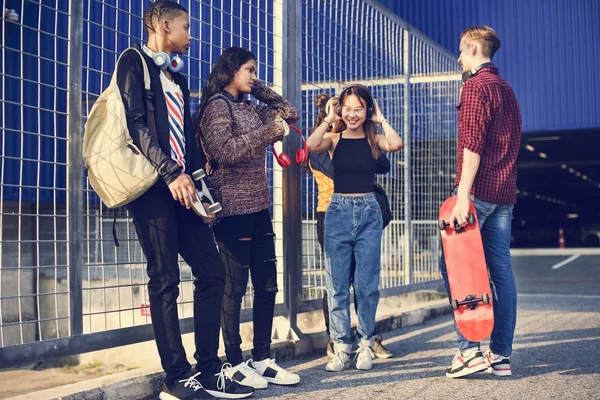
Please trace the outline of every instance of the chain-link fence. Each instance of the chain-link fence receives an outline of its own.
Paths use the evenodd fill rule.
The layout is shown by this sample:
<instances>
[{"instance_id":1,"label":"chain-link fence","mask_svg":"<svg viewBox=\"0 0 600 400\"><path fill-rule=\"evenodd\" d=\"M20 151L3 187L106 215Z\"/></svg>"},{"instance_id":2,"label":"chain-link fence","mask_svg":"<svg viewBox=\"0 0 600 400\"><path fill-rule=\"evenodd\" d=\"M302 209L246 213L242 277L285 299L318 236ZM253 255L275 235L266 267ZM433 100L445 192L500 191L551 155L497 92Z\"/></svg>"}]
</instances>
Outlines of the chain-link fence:
<instances>
[{"instance_id":1,"label":"chain-link fence","mask_svg":"<svg viewBox=\"0 0 600 400\"><path fill-rule=\"evenodd\" d=\"M384 115L405 141L404 151L388 155L392 167L390 173L377 178L388 194L394 220L384 231L382 244L381 289L406 288L411 284L440 279L439 268L440 247L437 226L437 211L444 198L448 196L453 180L450 175L454 169L457 126L457 114L454 108L458 100L459 82L458 67L455 57L418 33L412 32L408 25L393 14L382 12L378 6L370 2L337 0L330 1L304 0L302 4L302 69L302 99L303 123L306 130L310 130L317 114L315 99L321 93L338 94L350 83L360 83L370 88ZM322 297L324 289L324 256L317 241L315 207L316 185L310 173L303 176L303 241L304 299L310 300Z\"/></svg>"},{"instance_id":2,"label":"chain-link fence","mask_svg":"<svg viewBox=\"0 0 600 400\"><path fill-rule=\"evenodd\" d=\"M8 365L134 343L152 338L146 284L145 261L131 221L125 209L106 210L87 182L81 156L83 123L95 100L108 85L119 53L145 37L141 18L148 1L83 1L1 0L4 9L14 9L19 18L2 19L0 67L0 151L0 359ZM308 135L316 114L315 97L322 92L337 94L351 81L369 86L387 118L405 140L405 150L389 155L392 171L378 179L388 193L395 221L384 231L381 288L388 294L417 289L419 283L439 280L438 262L440 254L436 224L437 208L450 189L454 162L459 74L454 57L372 1L349 0L257 1L241 0L217 1L179 0L189 10L193 43L185 63L194 112L203 82L220 53L230 45L252 49L258 59L258 76L301 107L302 119L298 124ZM276 250L280 268L277 314L294 319L300 304L304 310L316 308L324 290L323 257L316 239L314 212L316 204L316 186L311 175L296 167L283 172L269 155L266 166L272 190L272 213L276 236ZM179 307L183 332L192 331L192 276L189 268L182 259ZM250 319L251 296L245 300L244 320ZM120 247L114 245L112 231L114 222ZM286 150L296 144L286 143Z\"/></svg>"},{"instance_id":3,"label":"chain-link fence","mask_svg":"<svg viewBox=\"0 0 600 400\"><path fill-rule=\"evenodd\" d=\"M121 247L115 247L112 234L113 212L104 208L90 186L86 184L84 204L84 231L87 235L84 239L83 305L84 333L100 331L150 323L144 258L132 223L124 209L118 211L117 232ZM282 86L282 31L281 2L263 2L262 8L255 2L239 2L235 6L224 4L217 6L215 2L181 1L189 11L191 22L192 47L187 55L183 72L189 77L189 85L193 98L192 107L194 112L203 84L210 72L211 67L225 48L235 46L250 48L258 58L258 77L280 91ZM84 119L102 90L108 86L119 54L132 44L142 42L145 34L141 16L148 1L118 2L114 3L95 0L85 4L83 12L83 79ZM189 266L180 258L181 280L179 302L179 313L181 318L193 317L193 280ZM274 227L281 232L281 197L275 187L281 188L282 172L270 158L267 168L271 181ZM282 247L282 235L278 235L278 248ZM251 306L251 298L247 298L244 305ZM284 302L281 294L277 302ZM279 283L283 284L281 270Z\"/></svg>"}]
</instances>

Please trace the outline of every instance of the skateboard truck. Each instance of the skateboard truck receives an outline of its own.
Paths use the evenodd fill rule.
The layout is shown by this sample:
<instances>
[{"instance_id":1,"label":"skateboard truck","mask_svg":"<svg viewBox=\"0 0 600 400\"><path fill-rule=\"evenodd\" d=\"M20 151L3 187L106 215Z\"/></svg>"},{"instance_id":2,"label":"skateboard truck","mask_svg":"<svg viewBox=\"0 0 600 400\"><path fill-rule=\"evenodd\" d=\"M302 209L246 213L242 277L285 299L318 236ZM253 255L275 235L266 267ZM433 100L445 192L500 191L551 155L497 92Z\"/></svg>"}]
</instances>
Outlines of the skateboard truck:
<instances>
[{"instance_id":1,"label":"skateboard truck","mask_svg":"<svg viewBox=\"0 0 600 400\"><path fill-rule=\"evenodd\" d=\"M211 213L215 214L221 211L222 207L219 202L214 201L210 192L204 180L206 174L203 169L199 169L194 171L192 175L193 180L200 183L202 188L201 191L196 191L197 200L192 203L192 207L197 214L201 216L208 217L201 200L203 196L207 198L211 204L208 209Z\"/></svg>"},{"instance_id":2,"label":"skateboard truck","mask_svg":"<svg viewBox=\"0 0 600 400\"><path fill-rule=\"evenodd\" d=\"M441 231L443 231L448 227L450 226L450 223L443 220L439 220L438 222L438 226ZM465 231L465 227L461 227L455 219L454 224L454 228L456 233L461 233ZM474 214L470 213L468 214L467 221L468 225L475 223L475 218Z\"/></svg>"},{"instance_id":3,"label":"skateboard truck","mask_svg":"<svg viewBox=\"0 0 600 400\"><path fill-rule=\"evenodd\" d=\"M452 299L452 306L453 310L457 310L461 306L467 306L468 310L473 310L477 309L478 303L482 302L484 304L489 304L490 300L489 294L483 292L481 298L477 298L475 294L468 295L463 301L459 301L456 299Z\"/></svg>"}]
</instances>

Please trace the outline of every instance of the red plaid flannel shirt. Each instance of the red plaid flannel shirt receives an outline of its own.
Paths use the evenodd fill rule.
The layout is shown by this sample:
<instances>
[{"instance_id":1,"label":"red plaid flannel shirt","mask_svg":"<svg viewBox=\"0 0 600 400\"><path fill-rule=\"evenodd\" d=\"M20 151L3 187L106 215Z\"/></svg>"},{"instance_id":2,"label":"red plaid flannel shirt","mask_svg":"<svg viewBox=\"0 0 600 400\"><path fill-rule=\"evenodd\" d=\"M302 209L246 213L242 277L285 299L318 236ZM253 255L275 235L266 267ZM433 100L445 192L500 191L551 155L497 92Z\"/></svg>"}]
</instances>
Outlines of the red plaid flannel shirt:
<instances>
[{"instance_id":1,"label":"red plaid flannel shirt","mask_svg":"<svg viewBox=\"0 0 600 400\"><path fill-rule=\"evenodd\" d=\"M464 83L458 107L459 113L458 146L456 188L461 180L463 157L463 152L465 148L481 156L479 168L474 181L471 193L475 198L491 203L512 204L516 203L516 181L517 177L516 162L520 146L522 124L519 105L512 89L507 82L498 75L498 69L493 65L481 70Z\"/></svg>"}]
</instances>

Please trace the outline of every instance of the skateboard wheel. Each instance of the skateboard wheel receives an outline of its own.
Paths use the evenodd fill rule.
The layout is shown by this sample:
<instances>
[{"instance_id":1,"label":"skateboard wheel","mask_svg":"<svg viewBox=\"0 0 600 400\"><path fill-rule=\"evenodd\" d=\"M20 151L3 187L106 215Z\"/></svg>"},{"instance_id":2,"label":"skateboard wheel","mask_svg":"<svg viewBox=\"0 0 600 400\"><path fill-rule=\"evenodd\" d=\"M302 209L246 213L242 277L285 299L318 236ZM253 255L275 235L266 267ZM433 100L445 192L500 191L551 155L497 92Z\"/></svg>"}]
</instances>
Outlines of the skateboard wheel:
<instances>
[{"instance_id":1,"label":"skateboard wheel","mask_svg":"<svg viewBox=\"0 0 600 400\"><path fill-rule=\"evenodd\" d=\"M490 299L488 294L486 293L485 292L482 296L483 305L484 304L489 304Z\"/></svg>"},{"instance_id":2,"label":"skateboard wheel","mask_svg":"<svg viewBox=\"0 0 600 400\"><path fill-rule=\"evenodd\" d=\"M475 222L475 218L474 214L470 213L468 216L467 220L468 224L474 224Z\"/></svg>"},{"instance_id":3,"label":"skateboard wheel","mask_svg":"<svg viewBox=\"0 0 600 400\"><path fill-rule=\"evenodd\" d=\"M438 226L441 231L443 231L446 229L446 225L447 226L445 221L443 220L439 220L438 222Z\"/></svg>"},{"instance_id":4,"label":"skateboard wheel","mask_svg":"<svg viewBox=\"0 0 600 400\"><path fill-rule=\"evenodd\" d=\"M193 180L198 181L205 178L206 176L205 171L202 169L197 169L199 170L194 171L192 175Z\"/></svg>"},{"instance_id":5,"label":"skateboard wheel","mask_svg":"<svg viewBox=\"0 0 600 400\"><path fill-rule=\"evenodd\" d=\"M452 306L453 310L457 310L458 308L458 301L455 299L453 299L451 305L452 303Z\"/></svg>"},{"instance_id":6,"label":"skateboard wheel","mask_svg":"<svg viewBox=\"0 0 600 400\"><path fill-rule=\"evenodd\" d=\"M209 211L214 214L220 212L222 209L222 207L219 202L212 204L209 207Z\"/></svg>"}]
</instances>

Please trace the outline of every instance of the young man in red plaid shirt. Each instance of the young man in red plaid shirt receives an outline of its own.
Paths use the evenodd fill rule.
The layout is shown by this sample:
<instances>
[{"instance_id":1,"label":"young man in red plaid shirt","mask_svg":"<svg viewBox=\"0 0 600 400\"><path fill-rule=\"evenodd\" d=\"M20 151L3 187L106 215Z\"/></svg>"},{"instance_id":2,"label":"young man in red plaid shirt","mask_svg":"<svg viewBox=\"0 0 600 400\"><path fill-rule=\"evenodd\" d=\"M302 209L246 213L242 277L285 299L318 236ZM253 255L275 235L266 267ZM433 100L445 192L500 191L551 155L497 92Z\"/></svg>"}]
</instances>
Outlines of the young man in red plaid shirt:
<instances>
[{"instance_id":1,"label":"young man in red plaid shirt","mask_svg":"<svg viewBox=\"0 0 600 400\"><path fill-rule=\"evenodd\" d=\"M490 340L490 350L482 354L480 344L468 341L457 330L459 350L445 374L452 378L461 377L485 370L499 376L511 375L510 359L516 321L517 299L515 283L511 265L510 245L513 208L516 201L516 160L520 146L521 130L521 117L518 102L509 84L500 77L497 67L490 62L500 46L500 39L491 27L477 26L465 30L461 36L459 61L463 69L463 86L458 107L459 119L457 170L454 193L458 198L450 219L465 227L468 215L469 199L473 199L477 212L490 276L493 283L495 324ZM442 273L448 290L448 281L444 261L442 257Z\"/></svg>"}]
</instances>

